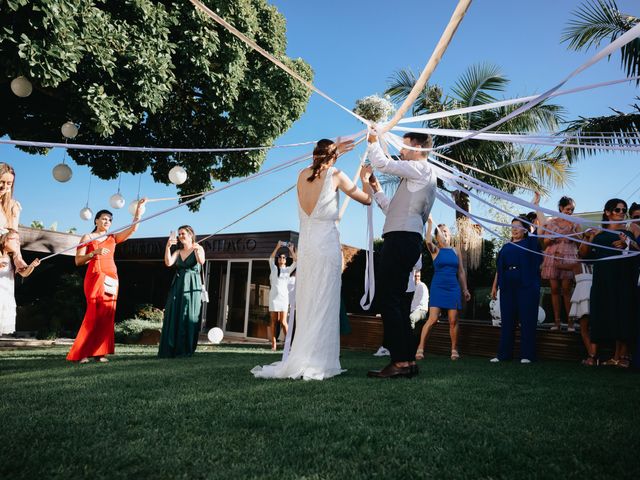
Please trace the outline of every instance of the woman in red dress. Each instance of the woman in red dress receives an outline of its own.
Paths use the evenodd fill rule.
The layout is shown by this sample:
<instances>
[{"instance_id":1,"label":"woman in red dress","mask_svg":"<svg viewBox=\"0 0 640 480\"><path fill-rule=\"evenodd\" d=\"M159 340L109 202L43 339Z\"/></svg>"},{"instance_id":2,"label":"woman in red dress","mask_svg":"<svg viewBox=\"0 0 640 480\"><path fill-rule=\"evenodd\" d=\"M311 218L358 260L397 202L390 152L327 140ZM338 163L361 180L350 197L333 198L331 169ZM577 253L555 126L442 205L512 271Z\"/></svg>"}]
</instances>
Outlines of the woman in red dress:
<instances>
[{"instance_id":1,"label":"woman in red dress","mask_svg":"<svg viewBox=\"0 0 640 480\"><path fill-rule=\"evenodd\" d=\"M137 222L126 230L105 237L112 223L112 213L106 210L100 210L95 217L95 229L89 234L83 236L80 243L90 242L79 247L76 252L75 261L77 266L88 265L84 282L84 291L87 302L87 310L81 326L73 345L67 356L67 360L88 363L91 356L100 362L109 362L105 355L114 353L114 322L118 290L118 282L117 271L114 259L114 254L116 245L128 239L138 228ZM146 199L141 199L138 204L133 221L138 222Z\"/></svg>"}]
</instances>

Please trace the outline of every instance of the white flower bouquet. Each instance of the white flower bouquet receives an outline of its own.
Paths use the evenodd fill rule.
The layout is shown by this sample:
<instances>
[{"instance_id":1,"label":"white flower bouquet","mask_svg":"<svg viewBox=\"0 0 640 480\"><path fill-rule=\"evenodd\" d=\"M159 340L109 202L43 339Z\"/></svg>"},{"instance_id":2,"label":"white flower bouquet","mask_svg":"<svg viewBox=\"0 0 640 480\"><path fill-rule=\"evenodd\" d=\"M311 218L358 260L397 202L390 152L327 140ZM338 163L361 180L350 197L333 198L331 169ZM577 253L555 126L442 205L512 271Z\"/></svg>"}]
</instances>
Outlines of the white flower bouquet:
<instances>
[{"instance_id":1,"label":"white flower bouquet","mask_svg":"<svg viewBox=\"0 0 640 480\"><path fill-rule=\"evenodd\" d=\"M376 123L385 120L395 112L395 107L387 97L384 98L377 95L371 95L356 101L353 111L358 115L371 122Z\"/></svg>"}]
</instances>

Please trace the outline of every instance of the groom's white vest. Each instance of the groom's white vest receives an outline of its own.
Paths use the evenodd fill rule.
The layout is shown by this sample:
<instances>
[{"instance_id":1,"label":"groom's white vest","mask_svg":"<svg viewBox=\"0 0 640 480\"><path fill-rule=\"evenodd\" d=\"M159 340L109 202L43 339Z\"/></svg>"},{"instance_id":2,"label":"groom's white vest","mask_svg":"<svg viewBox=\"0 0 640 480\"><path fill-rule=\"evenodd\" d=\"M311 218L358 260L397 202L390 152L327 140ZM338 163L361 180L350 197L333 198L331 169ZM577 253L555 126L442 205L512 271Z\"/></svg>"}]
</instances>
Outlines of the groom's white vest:
<instances>
[{"instance_id":1,"label":"groom's white vest","mask_svg":"<svg viewBox=\"0 0 640 480\"><path fill-rule=\"evenodd\" d=\"M390 232L399 231L413 232L423 235L424 230L424 226L427 220L435 199L436 180L432 170L430 172L430 178L427 184L415 192L411 192L407 186L407 179L402 179L395 194L391 200L387 210L385 223L383 229L383 235Z\"/></svg>"}]
</instances>

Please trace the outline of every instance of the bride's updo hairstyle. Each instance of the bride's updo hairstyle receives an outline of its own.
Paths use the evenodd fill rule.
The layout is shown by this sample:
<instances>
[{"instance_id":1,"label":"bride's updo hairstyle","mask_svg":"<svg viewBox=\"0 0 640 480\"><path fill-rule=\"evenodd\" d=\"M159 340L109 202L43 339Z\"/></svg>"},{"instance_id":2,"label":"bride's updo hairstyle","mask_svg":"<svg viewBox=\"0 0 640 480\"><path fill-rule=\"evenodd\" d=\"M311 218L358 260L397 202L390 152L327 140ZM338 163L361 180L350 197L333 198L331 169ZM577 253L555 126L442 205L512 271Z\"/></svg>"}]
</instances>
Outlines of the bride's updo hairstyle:
<instances>
[{"instance_id":1,"label":"bride's updo hairstyle","mask_svg":"<svg viewBox=\"0 0 640 480\"><path fill-rule=\"evenodd\" d=\"M321 170L323 166L333 160L337 159L338 154L337 145L332 140L326 139L320 139L317 143L313 151L312 175L307 178L307 181L311 182L318 178Z\"/></svg>"}]
</instances>

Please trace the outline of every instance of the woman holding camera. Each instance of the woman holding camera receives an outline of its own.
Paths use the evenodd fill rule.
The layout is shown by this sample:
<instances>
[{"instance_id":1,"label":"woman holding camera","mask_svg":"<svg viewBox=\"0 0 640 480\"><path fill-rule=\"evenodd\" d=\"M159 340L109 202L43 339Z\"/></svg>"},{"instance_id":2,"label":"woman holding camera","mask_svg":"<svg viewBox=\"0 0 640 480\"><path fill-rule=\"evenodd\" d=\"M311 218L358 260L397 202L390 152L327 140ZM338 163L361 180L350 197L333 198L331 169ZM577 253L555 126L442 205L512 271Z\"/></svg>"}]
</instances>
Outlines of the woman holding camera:
<instances>
[{"instance_id":1,"label":"woman holding camera","mask_svg":"<svg viewBox=\"0 0 640 480\"><path fill-rule=\"evenodd\" d=\"M277 347L276 330L276 324L280 323L286 336L288 329L286 317L289 305L288 290L289 277L296 268L296 256L295 249L292 243L279 241L270 256L270 286L269 303L271 338L271 349L275 351ZM279 253L276 259L276 255L283 246L287 248L294 262L287 268L287 262L288 256L283 252Z\"/></svg>"},{"instance_id":2,"label":"woman holding camera","mask_svg":"<svg viewBox=\"0 0 640 480\"><path fill-rule=\"evenodd\" d=\"M158 356L164 358L191 356L195 351L199 334L202 286L201 277L201 269L205 261L205 253L203 247L196 243L196 236L192 226L184 225L178 228L177 239L174 231L168 240L165 249L164 262L167 267L175 266L176 270L169 292L164 313L161 339L159 347ZM171 253L171 247L177 244L177 249Z\"/></svg>"}]
</instances>

